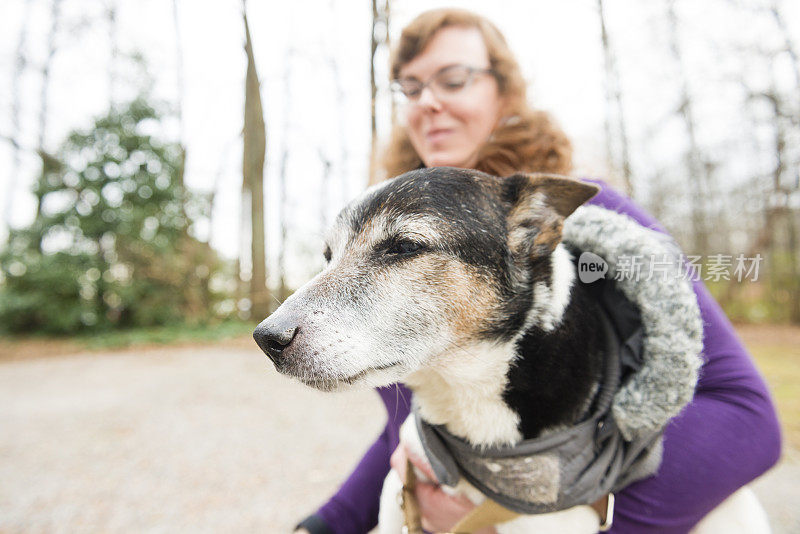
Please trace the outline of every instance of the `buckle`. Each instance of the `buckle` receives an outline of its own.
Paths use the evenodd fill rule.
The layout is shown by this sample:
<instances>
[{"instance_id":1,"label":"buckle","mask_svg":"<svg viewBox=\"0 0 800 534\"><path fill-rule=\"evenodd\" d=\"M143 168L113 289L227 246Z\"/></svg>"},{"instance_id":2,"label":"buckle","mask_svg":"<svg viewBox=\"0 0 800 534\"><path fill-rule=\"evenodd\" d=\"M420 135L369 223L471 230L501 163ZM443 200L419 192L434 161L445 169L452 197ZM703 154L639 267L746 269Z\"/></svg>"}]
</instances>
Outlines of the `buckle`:
<instances>
[{"instance_id":1,"label":"buckle","mask_svg":"<svg viewBox=\"0 0 800 534\"><path fill-rule=\"evenodd\" d=\"M602 519L599 529L600 532L605 532L610 530L612 526L613 522L615 499L613 493L609 493L607 497L605 517L600 519Z\"/></svg>"}]
</instances>

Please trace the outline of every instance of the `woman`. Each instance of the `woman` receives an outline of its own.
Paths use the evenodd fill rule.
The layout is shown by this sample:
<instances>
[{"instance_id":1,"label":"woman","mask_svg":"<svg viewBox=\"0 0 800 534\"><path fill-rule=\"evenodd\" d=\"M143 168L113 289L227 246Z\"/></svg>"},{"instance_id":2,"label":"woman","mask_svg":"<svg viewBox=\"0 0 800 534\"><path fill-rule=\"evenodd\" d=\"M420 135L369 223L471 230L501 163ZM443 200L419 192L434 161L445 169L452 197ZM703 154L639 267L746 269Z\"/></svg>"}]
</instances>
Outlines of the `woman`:
<instances>
[{"instance_id":1,"label":"woman","mask_svg":"<svg viewBox=\"0 0 800 534\"><path fill-rule=\"evenodd\" d=\"M544 113L529 109L520 69L500 32L484 18L466 11L445 9L423 13L404 30L392 60L393 85L406 100L403 111L404 125L396 127L385 160L386 174L391 177L421 166L449 166L472 168L503 176L519 171L567 173L570 169L571 144ZM657 475L634 484L617 494L613 532L685 532L729 495L771 467L780 455L780 435L775 411L765 385L724 314L700 281L694 284L704 323L704 364L693 402L666 427L663 462ZM301 526L311 532L357 533L369 531L376 524L378 500L382 482L389 469L389 459L398 444L398 429L408 412L410 391L387 388L378 390L390 414L386 428L339 491ZM473 507L467 501L451 498L431 484L418 484L417 492L426 529L444 532ZM629 215L643 225L663 231L653 219L627 199L600 183L602 191L590 202ZM392 458L392 466L405 465L402 446Z\"/></svg>"}]
</instances>

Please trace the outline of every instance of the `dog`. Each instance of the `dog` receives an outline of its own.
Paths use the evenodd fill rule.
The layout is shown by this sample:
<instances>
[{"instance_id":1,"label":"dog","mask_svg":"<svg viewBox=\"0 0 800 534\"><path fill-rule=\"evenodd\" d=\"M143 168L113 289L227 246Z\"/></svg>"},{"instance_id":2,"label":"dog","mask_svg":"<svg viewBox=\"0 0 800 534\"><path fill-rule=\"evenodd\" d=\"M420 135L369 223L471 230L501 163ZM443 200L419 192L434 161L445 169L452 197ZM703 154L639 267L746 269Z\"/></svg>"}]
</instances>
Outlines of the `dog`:
<instances>
[{"instance_id":1,"label":"dog","mask_svg":"<svg viewBox=\"0 0 800 534\"><path fill-rule=\"evenodd\" d=\"M451 168L433 168L413 171L372 187L342 210L328 234L324 252L326 264L322 272L297 291L255 329L254 338L278 371L324 392L405 383L413 392L420 417L479 448L506 447L576 423L592 409L603 375L603 331L598 323L599 305L582 284L577 283L573 257L561 241L564 220L599 190L596 186L559 176L521 174L501 179L476 171ZM601 519L591 507L581 505L561 512L523 516L497 526L498 533L531 532L596 533ZM403 483L392 470L384 483L379 523L381 533L401 533L404 520L396 500ZM400 438L413 455L425 458L417 428L410 418L402 426ZM743 502L738 497L719 525L698 526L696 532L737 532L727 527ZM486 497L462 479L453 491L479 503Z\"/></svg>"}]
</instances>

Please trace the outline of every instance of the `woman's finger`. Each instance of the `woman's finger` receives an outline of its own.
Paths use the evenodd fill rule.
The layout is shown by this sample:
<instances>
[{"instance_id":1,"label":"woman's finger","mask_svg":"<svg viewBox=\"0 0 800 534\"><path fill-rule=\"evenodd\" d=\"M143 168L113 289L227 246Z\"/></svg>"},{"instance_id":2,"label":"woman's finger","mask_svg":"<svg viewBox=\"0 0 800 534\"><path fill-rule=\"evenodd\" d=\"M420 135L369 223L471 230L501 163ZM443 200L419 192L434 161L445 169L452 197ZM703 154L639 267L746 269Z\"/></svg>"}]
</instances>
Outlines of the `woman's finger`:
<instances>
[{"instance_id":1,"label":"woman's finger","mask_svg":"<svg viewBox=\"0 0 800 534\"><path fill-rule=\"evenodd\" d=\"M405 447L400 443L390 457L390 465L399 475L401 480L405 481L407 462L407 457Z\"/></svg>"},{"instance_id":2,"label":"woman's finger","mask_svg":"<svg viewBox=\"0 0 800 534\"><path fill-rule=\"evenodd\" d=\"M427 531L440 532L447 531L475 507L469 500L462 496L455 497L447 494L437 486L426 483L417 483L416 493L423 522L423 526Z\"/></svg>"}]
</instances>

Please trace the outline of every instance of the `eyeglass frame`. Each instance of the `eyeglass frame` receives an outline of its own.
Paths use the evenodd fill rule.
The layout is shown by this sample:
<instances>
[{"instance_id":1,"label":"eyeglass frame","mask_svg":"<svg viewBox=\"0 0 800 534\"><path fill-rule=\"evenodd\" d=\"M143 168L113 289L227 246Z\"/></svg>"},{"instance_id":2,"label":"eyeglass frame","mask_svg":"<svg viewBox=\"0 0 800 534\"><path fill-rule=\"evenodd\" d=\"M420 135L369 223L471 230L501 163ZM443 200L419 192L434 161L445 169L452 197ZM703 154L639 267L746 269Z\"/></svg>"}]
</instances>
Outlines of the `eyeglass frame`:
<instances>
[{"instance_id":1,"label":"eyeglass frame","mask_svg":"<svg viewBox=\"0 0 800 534\"><path fill-rule=\"evenodd\" d=\"M401 97L412 103L417 102L421 96L426 87L431 87L439 78L444 73L453 68L463 68L468 71L468 75L464 84L453 92L458 92L468 87L474 82L476 75L483 74L487 74L491 75L497 79L497 72L491 68L479 68L461 64L453 64L441 68L435 73L425 82L421 82L416 95L412 96L408 95L403 89L401 79L396 79L391 81L390 86L392 93ZM432 89L431 89L438 98L441 96Z\"/></svg>"}]
</instances>

